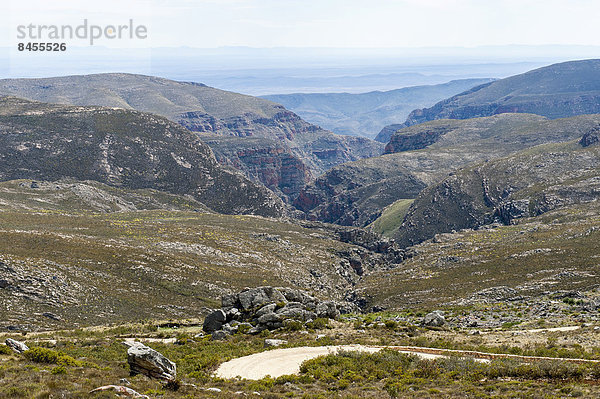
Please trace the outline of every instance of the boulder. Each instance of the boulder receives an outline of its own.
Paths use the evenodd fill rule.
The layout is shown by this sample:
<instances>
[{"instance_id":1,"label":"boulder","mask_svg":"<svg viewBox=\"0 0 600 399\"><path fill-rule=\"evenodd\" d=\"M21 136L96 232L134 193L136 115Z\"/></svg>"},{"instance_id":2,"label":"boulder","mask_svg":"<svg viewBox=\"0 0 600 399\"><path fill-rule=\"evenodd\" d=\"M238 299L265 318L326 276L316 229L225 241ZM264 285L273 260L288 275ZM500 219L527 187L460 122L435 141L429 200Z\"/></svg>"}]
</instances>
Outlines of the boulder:
<instances>
[{"instance_id":1,"label":"boulder","mask_svg":"<svg viewBox=\"0 0 600 399\"><path fill-rule=\"evenodd\" d=\"M28 347L25 343L9 338L4 343L14 351L18 353L22 353L30 349Z\"/></svg>"},{"instance_id":2,"label":"boulder","mask_svg":"<svg viewBox=\"0 0 600 399\"><path fill-rule=\"evenodd\" d=\"M269 303L276 303L283 302L287 299L275 288L271 287L259 287L251 289L246 289L239 293L238 297L240 305L244 311L249 311L263 306Z\"/></svg>"},{"instance_id":3,"label":"boulder","mask_svg":"<svg viewBox=\"0 0 600 399\"><path fill-rule=\"evenodd\" d=\"M226 319L229 321L240 319L242 315L238 308L232 307L234 308L229 308L226 312ZM224 310L225 312L225 309L223 309Z\"/></svg>"},{"instance_id":4,"label":"boulder","mask_svg":"<svg viewBox=\"0 0 600 399\"><path fill-rule=\"evenodd\" d=\"M219 309L214 311L208 315L206 317L203 324L203 330L208 333L212 333L213 332L221 329L223 325L226 321L227 317L223 310Z\"/></svg>"},{"instance_id":5,"label":"boulder","mask_svg":"<svg viewBox=\"0 0 600 399\"><path fill-rule=\"evenodd\" d=\"M596 127L584 134L584 135L580 141L580 145L584 147L586 147L600 144L600 127Z\"/></svg>"},{"instance_id":6,"label":"boulder","mask_svg":"<svg viewBox=\"0 0 600 399\"><path fill-rule=\"evenodd\" d=\"M224 330L218 330L220 331L215 331L211 334L211 338L213 341L222 340L226 340L231 334L228 332Z\"/></svg>"},{"instance_id":7,"label":"boulder","mask_svg":"<svg viewBox=\"0 0 600 399\"><path fill-rule=\"evenodd\" d=\"M258 310L255 314L255 318L259 318L264 315L269 313L273 313L275 310L277 306L277 305L273 303L274 304L269 304L264 306Z\"/></svg>"},{"instance_id":8,"label":"boulder","mask_svg":"<svg viewBox=\"0 0 600 399\"><path fill-rule=\"evenodd\" d=\"M434 311L432 312L427 314L424 318L421 324L421 325L429 327L440 327L444 325L445 323L445 319L442 311Z\"/></svg>"},{"instance_id":9,"label":"boulder","mask_svg":"<svg viewBox=\"0 0 600 399\"><path fill-rule=\"evenodd\" d=\"M316 313L317 317L323 318L336 319L341 315L337 308L334 302L330 301L320 302L316 307Z\"/></svg>"},{"instance_id":10,"label":"boulder","mask_svg":"<svg viewBox=\"0 0 600 399\"><path fill-rule=\"evenodd\" d=\"M128 347L127 354L127 358L130 368L131 375L142 374L152 378L163 380L172 381L176 379L176 364L171 361L161 354L153 349L146 346L138 342L127 342L123 343Z\"/></svg>"},{"instance_id":11,"label":"boulder","mask_svg":"<svg viewBox=\"0 0 600 399\"><path fill-rule=\"evenodd\" d=\"M228 294L230 295L225 295L221 297L222 308L224 311L229 312L229 310L233 308L237 308L239 304L238 294Z\"/></svg>"},{"instance_id":12,"label":"boulder","mask_svg":"<svg viewBox=\"0 0 600 399\"><path fill-rule=\"evenodd\" d=\"M265 287L247 288L237 294L224 295L221 299L222 309L214 311L206 317L203 326L204 332L211 333L222 330L229 334L237 332L236 324L251 322L256 326L243 329L253 334L267 329L274 330L282 327L285 320L296 320L305 322L314 320L319 317L336 319L340 313L335 303L331 301L322 301L301 290L286 288Z\"/></svg>"}]
</instances>

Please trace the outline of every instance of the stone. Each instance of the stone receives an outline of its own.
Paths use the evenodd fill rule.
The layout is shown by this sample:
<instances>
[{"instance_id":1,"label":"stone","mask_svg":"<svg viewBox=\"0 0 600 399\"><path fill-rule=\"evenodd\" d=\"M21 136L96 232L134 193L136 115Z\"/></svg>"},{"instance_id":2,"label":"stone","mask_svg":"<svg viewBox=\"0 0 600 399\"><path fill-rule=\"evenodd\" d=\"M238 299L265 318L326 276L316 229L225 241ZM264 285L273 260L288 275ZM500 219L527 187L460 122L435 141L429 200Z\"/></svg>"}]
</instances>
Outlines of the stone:
<instances>
[{"instance_id":1,"label":"stone","mask_svg":"<svg viewBox=\"0 0 600 399\"><path fill-rule=\"evenodd\" d=\"M278 347L282 345L284 345L288 343L288 341L279 339L265 339L264 343L264 347Z\"/></svg>"},{"instance_id":2,"label":"stone","mask_svg":"<svg viewBox=\"0 0 600 399\"><path fill-rule=\"evenodd\" d=\"M262 316L258 318L258 323L263 325L265 324L281 322L281 316L273 312L269 313L263 314Z\"/></svg>"},{"instance_id":3,"label":"stone","mask_svg":"<svg viewBox=\"0 0 600 399\"><path fill-rule=\"evenodd\" d=\"M259 318L264 315L269 313L273 313L275 310L277 306L277 305L273 303L274 304L269 304L264 306L258 310L255 314L255 317Z\"/></svg>"},{"instance_id":4,"label":"stone","mask_svg":"<svg viewBox=\"0 0 600 399\"><path fill-rule=\"evenodd\" d=\"M235 334L238 330L238 325L233 325L229 323L223 325L221 330L231 335Z\"/></svg>"},{"instance_id":5,"label":"stone","mask_svg":"<svg viewBox=\"0 0 600 399\"><path fill-rule=\"evenodd\" d=\"M587 147L593 145L598 145L600 142L600 127L596 127L584 134L584 135L580 141L580 145L584 147Z\"/></svg>"},{"instance_id":6,"label":"stone","mask_svg":"<svg viewBox=\"0 0 600 399\"><path fill-rule=\"evenodd\" d=\"M421 325L429 327L440 327L444 325L445 323L445 319L442 311L434 311L426 315L421 323Z\"/></svg>"},{"instance_id":7,"label":"stone","mask_svg":"<svg viewBox=\"0 0 600 399\"><path fill-rule=\"evenodd\" d=\"M223 330L220 330L212 332L211 337L212 340L215 341L222 340L226 340L231 334L228 332Z\"/></svg>"},{"instance_id":8,"label":"stone","mask_svg":"<svg viewBox=\"0 0 600 399\"><path fill-rule=\"evenodd\" d=\"M208 315L206 317L203 324L203 330L208 333L212 333L213 332L221 329L227 318L225 312L220 309L214 311Z\"/></svg>"},{"instance_id":9,"label":"stone","mask_svg":"<svg viewBox=\"0 0 600 399\"><path fill-rule=\"evenodd\" d=\"M226 311L226 319L229 321L240 319L242 316L242 315L239 309L234 307ZM222 309L225 310L225 309L226 308Z\"/></svg>"},{"instance_id":10,"label":"stone","mask_svg":"<svg viewBox=\"0 0 600 399\"><path fill-rule=\"evenodd\" d=\"M270 287L256 287L258 288L248 289L240 292L238 296L242 309L248 311L261 307L266 304L271 303L277 303L285 301L286 299L276 288Z\"/></svg>"},{"instance_id":11,"label":"stone","mask_svg":"<svg viewBox=\"0 0 600 399\"><path fill-rule=\"evenodd\" d=\"M127 342L123 343L128 346L127 357L131 375L142 374L155 379L171 381L176 380L176 364L171 361L155 350L146 346L139 342Z\"/></svg>"},{"instance_id":12,"label":"stone","mask_svg":"<svg viewBox=\"0 0 600 399\"><path fill-rule=\"evenodd\" d=\"M18 353L22 353L30 349L28 347L25 343L9 338L4 343L14 351Z\"/></svg>"},{"instance_id":13,"label":"stone","mask_svg":"<svg viewBox=\"0 0 600 399\"><path fill-rule=\"evenodd\" d=\"M227 313L231 308L236 308L239 303L238 295L236 294L228 294L230 295L225 295L221 297L222 309L226 311Z\"/></svg>"},{"instance_id":14,"label":"stone","mask_svg":"<svg viewBox=\"0 0 600 399\"><path fill-rule=\"evenodd\" d=\"M252 327L249 331L248 329L248 334L254 335L259 333L263 331L269 329L265 326L263 325L259 325L254 327Z\"/></svg>"},{"instance_id":15,"label":"stone","mask_svg":"<svg viewBox=\"0 0 600 399\"><path fill-rule=\"evenodd\" d=\"M206 391L211 392L219 393L223 391L222 390L218 388L210 387L212 388L207 388Z\"/></svg>"},{"instance_id":16,"label":"stone","mask_svg":"<svg viewBox=\"0 0 600 399\"><path fill-rule=\"evenodd\" d=\"M151 399L147 395L143 395L132 389L124 386L110 385L99 387L89 392L91 394L104 391L113 391L119 395L124 395L132 398L147 399Z\"/></svg>"}]
</instances>

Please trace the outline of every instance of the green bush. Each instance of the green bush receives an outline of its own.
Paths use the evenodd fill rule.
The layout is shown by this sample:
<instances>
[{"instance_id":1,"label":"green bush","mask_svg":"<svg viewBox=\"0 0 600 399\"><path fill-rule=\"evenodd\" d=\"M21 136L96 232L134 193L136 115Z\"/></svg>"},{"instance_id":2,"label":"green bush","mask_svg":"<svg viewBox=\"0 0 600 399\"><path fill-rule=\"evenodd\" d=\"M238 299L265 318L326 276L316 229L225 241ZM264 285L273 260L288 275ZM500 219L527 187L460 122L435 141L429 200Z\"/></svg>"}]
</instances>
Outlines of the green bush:
<instances>
[{"instance_id":1,"label":"green bush","mask_svg":"<svg viewBox=\"0 0 600 399\"><path fill-rule=\"evenodd\" d=\"M295 320L288 320L287 322L286 320L285 329L288 331L298 331L302 330L304 326L302 322Z\"/></svg>"},{"instance_id":2,"label":"green bush","mask_svg":"<svg viewBox=\"0 0 600 399\"><path fill-rule=\"evenodd\" d=\"M306 324L308 328L317 330L319 329L323 329L327 328L329 323L329 319L325 318L318 318L313 321Z\"/></svg>"},{"instance_id":3,"label":"green bush","mask_svg":"<svg viewBox=\"0 0 600 399\"><path fill-rule=\"evenodd\" d=\"M74 358L63 353L55 351L50 349L39 347L34 347L22 353L26 359L34 362L39 363L55 364L65 366L75 366L80 365Z\"/></svg>"},{"instance_id":4,"label":"green bush","mask_svg":"<svg viewBox=\"0 0 600 399\"><path fill-rule=\"evenodd\" d=\"M395 329L397 326L397 322L393 320L387 320L384 322L386 327L390 329Z\"/></svg>"},{"instance_id":5,"label":"green bush","mask_svg":"<svg viewBox=\"0 0 600 399\"><path fill-rule=\"evenodd\" d=\"M13 352L8 346L4 345L0 345L0 355L9 355L13 353Z\"/></svg>"},{"instance_id":6,"label":"green bush","mask_svg":"<svg viewBox=\"0 0 600 399\"><path fill-rule=\"evenodd\" d=\"M56 366L51 370L51 374L56 375L58 375L67 374L67 370L65 366L59 365L61 366Z\"/></svg>"}]
</instances>

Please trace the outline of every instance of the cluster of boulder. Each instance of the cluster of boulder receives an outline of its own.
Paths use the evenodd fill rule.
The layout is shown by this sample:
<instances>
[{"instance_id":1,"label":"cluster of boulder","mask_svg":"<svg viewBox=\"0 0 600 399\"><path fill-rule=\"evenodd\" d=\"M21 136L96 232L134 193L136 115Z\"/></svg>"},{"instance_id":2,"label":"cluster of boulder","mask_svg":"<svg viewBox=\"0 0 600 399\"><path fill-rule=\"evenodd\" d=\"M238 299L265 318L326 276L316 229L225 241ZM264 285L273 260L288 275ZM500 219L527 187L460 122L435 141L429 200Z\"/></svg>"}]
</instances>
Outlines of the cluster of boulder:
<instances>
[{"instance_id":1,"label":"cluster of boulder","mask_svg":"<svg viewBox=\"0 0 600 399\"><path fill-rule=\"evenodd\" d=\"M207 333L211 333L214 339L222 339L229 335L239 331L255 334L265 330L273 330L281 328L292 322L301 322L305 324L320 318L336 319L340 313L334 301L322 301L310 295L304 291L288 288L267 287L247 288L240 292L235 294L226 295L222 297L222 308L214 311L207 315L203 324L203 330Z\"/></svg>"}]
</instances>

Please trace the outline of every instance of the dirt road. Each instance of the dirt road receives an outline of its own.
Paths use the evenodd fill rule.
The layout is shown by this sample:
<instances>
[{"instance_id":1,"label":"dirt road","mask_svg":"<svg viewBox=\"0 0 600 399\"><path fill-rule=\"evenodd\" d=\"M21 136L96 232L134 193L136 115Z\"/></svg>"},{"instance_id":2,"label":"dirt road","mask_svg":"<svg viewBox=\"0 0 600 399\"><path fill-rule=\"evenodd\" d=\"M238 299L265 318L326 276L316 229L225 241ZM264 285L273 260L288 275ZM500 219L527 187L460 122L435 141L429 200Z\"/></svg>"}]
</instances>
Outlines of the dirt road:
<instances>
[{"instance_id":1,"label":"dirt road","mask_svg":"<svg viewBox=\"0 0 600 399\"><path fill-rule=\"evenodd\" d=\"M382 349L382 347L372 347L357 345L345 345L339 346L303 347L279 349L271 350L231 360L222 364L215 373L216 376L223 378L234 378L238 376L248 379L260 379L268 375L275 378L284 375L299 373L301 364L307 360L341 351L359 351L373 353ZM441 357L442 355L423 353L414 353L419 356L430 359ZM413 353L407 351L400 351L407 353Z\"/></svg>"}]
</instances>

